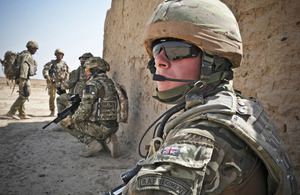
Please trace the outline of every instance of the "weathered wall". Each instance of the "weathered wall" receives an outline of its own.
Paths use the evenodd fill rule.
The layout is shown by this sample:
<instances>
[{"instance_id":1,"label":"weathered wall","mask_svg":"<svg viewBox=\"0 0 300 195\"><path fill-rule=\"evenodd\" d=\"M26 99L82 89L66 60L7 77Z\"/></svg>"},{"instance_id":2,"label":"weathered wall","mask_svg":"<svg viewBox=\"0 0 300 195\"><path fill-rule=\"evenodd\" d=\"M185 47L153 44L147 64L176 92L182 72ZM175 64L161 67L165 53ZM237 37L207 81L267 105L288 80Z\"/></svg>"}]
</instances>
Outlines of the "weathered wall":
<instances>
[{"instance_id":1,"label":"weathered wall","mask_svg":"<svg viewBox=\"0 0 300 195\"><path fill-rule=\"evenodd\" d=\"M107 13L104 32L104 47L103 56L111 65L111 71L108 73L115 79L126 87L130 102L129 119L128 124L122 125L118 134L124 147L126 147L137 154L137 146L139 139L147 128L155 119L159 115L164 112L166 106L160 104L153 100L152 95L154 94L155 86L151 79L151 75L146 67L147 65L148 57L142 44L142 37L143 31L149 17L161 0L154 0L150 1L142 0L112 0L111 8ZM144 143L148 143L153 132L149 133L146 140Z\"/></svg>"},{"instance_id":2,"label":"weathered wall","mask_svg":"<svg viewBox=\"0 0 300 195\"><path fill-rule=\"evenodd\" d=\"M297 12L300 8L300 0L261 0L257 1L237 0L224 0L234 13L239 23L244 44L244 56L241 67L235 70L234 86L248 96L254 96L262 102L277 128L280 135L290 150L298 175L300 171L300 157L299 153L300 137L300 110L300 61L299 55L300 47L300 19ZM150 124L162 113L166 110L167 106L156 102L152 99L155 89L155 85L147 68L148 57L142 44L143 31L149 17L156 7L163 0L112 0L112 7L107 13L105 27L103 56L111 65L110 75L127 88L130 104L130 116L128 124L122 125L118 133L121 142L127 149L136 152L139 139ZM147 136L148 142L152 135L152 131Z\"/></svg>"}]
</instances>

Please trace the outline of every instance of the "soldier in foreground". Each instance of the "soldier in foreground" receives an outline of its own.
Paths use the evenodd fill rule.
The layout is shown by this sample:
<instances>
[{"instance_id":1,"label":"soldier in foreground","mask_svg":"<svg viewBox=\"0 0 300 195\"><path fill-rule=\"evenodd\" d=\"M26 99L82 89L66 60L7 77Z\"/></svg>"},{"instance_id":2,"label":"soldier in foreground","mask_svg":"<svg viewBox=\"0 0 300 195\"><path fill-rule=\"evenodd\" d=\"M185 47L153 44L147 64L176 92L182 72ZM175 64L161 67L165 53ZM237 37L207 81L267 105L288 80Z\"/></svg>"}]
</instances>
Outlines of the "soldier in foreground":
<instances>
[{"instance_id":1,"label":"soldier in foreground","mask_svg":"<svg viewBox=\"0 0 300 195\"><path fill-rule=\"evenodd\" d=\"M69 79L59 84L58 88L59 88L58 92L59 91L69 90L69 93L63 93L59 95L56 99L57 109L58 107L58 112L60 112L68 106L69 106L70 102L68 100L71 96L75 94L79 94L80 97L82 97L83 90L86 84L86 83L90 76L85 74L85 71L83 66L85 62L88 58L92 57L94 56L90 53L84 53L83 55L79 57L80 63L81 65L76 69L72 71L69 75Z\"/></svg>"},{"instance_id":2,"label":"soldier in foreground","mask_svg":"<svg viewBox=\"0 0 300 195\"><path fill-rule=\"evenodd\" d=\"M119 127L118 114L119 114L118 110L119 100L114 81L106 75L106 72L110 70L109 64L104 60L99 57L93 57L86 60L84 65L85 71L87 75L91 75L91 77L87 83L83 92L82 99L78 108L72 116L68 117L61 121L62 124L71 129L71 131L78 131L87 136L78 139L88 146L78 154L81 156L86 157L92 156L104 148L110 150L112 158L120 156L120 149L116 133Z\"/></svg>"},{"instance_id":3,"label":"soldier in foreground","mask_svg":"<svg viewBox=\"0 0 300 195\"><path fill-rule=\"evenodd\" d=\"M31 117L26 114L25 109L25 102L29 97L31 93L30 78L30 76L34 76L36 74L37 68L37 64L35 60L33 59L32 55L34 55L39 47L37 42L33 41L30 41L26 43L27 50L22 51L19 55L16 63L20 66L18 74L15 79L16 84L18 84L19 88L19 96L11 107L8 113L6 114L7 116L17 120L24 119L30 119ZM19 116L16 115L17 110L19 112Z\"/></svg>"},{"instance_id":4,"label":"soldier in foreground","mask_svg":"<svg viewBox=\"0 0 300 195\"><path fill-rule=\"evenodd\" d=\"M237 21L232 13L225 4L217 0L165 0L155 11L148 22L144 36L144 45L151 59L148 66L157 85L156 99L165 104L177 104L167 112L162 120L144 161L138 164L142 167L136 176L132 178L124 189L123 194L257 194L296 194L298 189L294 171L289 153L276 131L275 127L261 104L257 99L244 97L241 93L234 90L232 86L233 73L232 69L240 66L242 55L242 42ZM172 114L183 111L176 117ZM173 120L168 120L173 116Z\"/></svg>"},{"instance_id":5,"label":"soldier in foreground","mask_svg":"<svg viewBox=\"0 0 300 195\"><path fill-rule=\"evenodd\" d=\"M46 80L49 98L49 102L50 116L54 116L55 110L55 100L57 88L57 85L61 82L68 80L69 74L69 68L65 61L62 60L64 55L64 53L62 49L56 49L54 53L55 57L56 55L56 60L52 60L45 65L43 71L43 75Z\"/></svg>"}]
</instances>

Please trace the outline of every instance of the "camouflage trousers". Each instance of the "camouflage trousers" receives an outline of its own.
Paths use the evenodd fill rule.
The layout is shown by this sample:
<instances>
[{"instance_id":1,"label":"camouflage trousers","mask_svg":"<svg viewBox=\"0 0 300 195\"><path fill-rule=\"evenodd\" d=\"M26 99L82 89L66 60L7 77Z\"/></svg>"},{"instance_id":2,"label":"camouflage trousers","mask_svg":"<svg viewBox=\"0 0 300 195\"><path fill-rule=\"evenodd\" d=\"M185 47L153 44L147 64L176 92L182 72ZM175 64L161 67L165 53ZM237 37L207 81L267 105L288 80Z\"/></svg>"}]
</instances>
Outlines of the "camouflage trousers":
<instances>
[{"instance_id":1,"label":"camouflage trousers","mask_svg":"<svg viewBox=\"0 0 300 195\"><path fill-rule=\"evenodd\" d=\"M86 121L82 121L84 122L75 123L73 124L75 129L87 136L91 136L91 137L96 139L101 142L105 141L108 138L114 133L117 132L119 126L117 122L113 121L114 122L102 122L97 124L96 122Z\"/></svg>"},{"instance_id":2,"label":"camouflage trousers","mask_svg":"<svg viewBox=\"0 0 300 195\"><path fill-rule=\"evenodd\" d=\"M88 144L96 138L94 138L81 132L74 127L74 125L70 125L69 127L64 127L66 126L62 125L61 126L65 131L69 133L81 142L85 144Z\"/></svg>"},{"instance_id":3,"label":"camouflage trousers","mask_svg":"<svg viewBox=\"0 0 300 195\"><path fill-rule=\"evenodd\" d=\"M49 97L49 107L50 111L55 111L55 102L57 87L56 89L56 84L51 82L47 82L48 93Z\"/></svg>"},{"instance_id":4,"label":"camouflage trousers","mask_svg":"<svg viewBox=\"0 0 300 195\"><path fill-rule=\"evenodd\" d=\"M68 93L66 93L59 95L56 99L56 103L58 112L60 112L67 107L70 106L70 101L67 100L71 97L72 94Z\"/></svg>"},{"instance_id":5,"label":"camouflage trousers","mask_svg":"<svg viewBox=\"0 0 300 195\"><path fill-rule=\"evenodd\" d=\"M25 80L21 83L18 83L19 87L19 95L18 97L12 106L11 105L10 111L13 115L14 114L18 111L20 116L24 116L26 115L25 108L25 101L27 100L31 93L30 80ZM25 93L24 88L25 83L27 85L27 89ZM27 93L27 96L24 94Z\"/></svg>"}]
</instances>

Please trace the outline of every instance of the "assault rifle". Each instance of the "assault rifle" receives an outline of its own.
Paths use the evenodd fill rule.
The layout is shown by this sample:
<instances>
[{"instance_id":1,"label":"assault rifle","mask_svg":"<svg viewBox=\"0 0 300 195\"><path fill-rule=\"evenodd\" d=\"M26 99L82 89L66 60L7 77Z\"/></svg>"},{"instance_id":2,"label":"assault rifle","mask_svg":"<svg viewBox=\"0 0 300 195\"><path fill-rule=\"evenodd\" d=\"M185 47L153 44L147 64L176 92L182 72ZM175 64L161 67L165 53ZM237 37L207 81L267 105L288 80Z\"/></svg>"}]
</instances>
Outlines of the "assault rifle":
<instances>
[{"instance_id":1,"label":"assault rifle","mask_svg":"<svg viewBox=\"0 0 300 195\"><path fill-rule=\"evenodd\" d=\"M78 108L81 101L81 97L80 99L79 94L74 94L76 95L72 95L68 100L72 102L70 106L67 107L63 110L56 115L58 115L57 118L56 118L52 121L44 126L43 125L43 129L47 128L50 124L54 122L55 123L57 124L59 122L65 118L70 114L74 114L77 109Z\"/></svg>"},{"instance_id":2,"label":"assault rifle","mask_svg":"<svg viewBox=\"0 0 300 195\"><path fill-rule=\"evenodd\" d=\"M27 79L24 83L22 90L20 90L16 91L20 93L21 92L23 92L25 97L29 97L29 95L28 86L26 82L27 81ZM14 90L15 89L15 85L13 89ZM12 94L13 92L14 91L11 92ZM29 99L28 100L29 102Z\"/></svg>"},{"instance_id":3,"label":"assault rifle","mask_svg":"<svg viewBox=\"0 0 300 195\"><path fill-rule=\"evenodd\" d=\"M139 161L138 161L135 167L132 169L124 173L120 176L124 183L113 189L107 192L106 191L104 195L121 195L127 183L139 172L142 167L142 165L139 165L139 163L144 161L143 159Z\"/></svg>"},{"instance_id":4,"label":"assault rifle","mask_svg":"<svg viewBox=\"0 0 300 195\"><path fill-rule=\"evenodd\" d=\"M29 97L28 86L27 87L27 83L26 81L23 87L23 90L25 97Z\"/></svg>"},{"instance_id":5,"label":"assault rifle","mask_svg":"<svg viewBox=\"0 0 300 195\"><path fill-rule=\"evenodd\" d=\"M57 87L57 88L57 92L55 92L59 95L66 93L66 90L62 90L60 86L59 85L59 84L56 80L55 74L56 70L54 69L50 69L49 71L49 75L53 84L54 83L57 84L55 85L60 87Z\"/></svg>"},{"instance_id":6,"label":"assault rifle","mask_svg":"<svg viewBox=\"0 0 300 195\"><path fill-rule=\"evenodd\" d=\"M27 86L26 80L23 86L22 90L18 90L17 92L23 92L25 97L29 97L28 84ZM29 101L29 100L28 99L28 101Z\"/></svg>"},{"instance_id":7,"label":"assault rifle","mask_svg":"<svg viewBox=\"0 0 300 195\"><path fill-rule=\"evenodd\" d=\"M54 84L56 81L56 79L55 74L56 70L52 68L52 69L49 70L49 75L51 79L51 80Z\"/></svg>"}]
</instances>

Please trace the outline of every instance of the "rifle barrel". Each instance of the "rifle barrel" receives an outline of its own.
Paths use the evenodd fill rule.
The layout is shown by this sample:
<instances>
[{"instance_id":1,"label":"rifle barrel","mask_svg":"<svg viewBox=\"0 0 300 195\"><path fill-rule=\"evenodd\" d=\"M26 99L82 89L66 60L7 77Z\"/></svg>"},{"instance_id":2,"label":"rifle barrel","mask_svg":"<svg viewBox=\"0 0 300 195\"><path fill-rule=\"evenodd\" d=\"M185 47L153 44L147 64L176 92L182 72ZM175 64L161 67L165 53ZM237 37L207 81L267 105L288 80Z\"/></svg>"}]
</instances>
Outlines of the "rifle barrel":
<instances>
[{"instance_id":1,"label":"rifle barrel","mask_svg":"<svg viewBox=\"0 0 300 195\"><path fill-rule=\"evenodd\" d=\"M51 122L42 127L42 129L44 129L48 127L53 121L51 121Z\"/></svg>"},{"instance_id":2,"label":"rifle barrel","mask_svg":"<svg viewBox=\"0 0 300 195\"><path fill-rule=\"evenodd\" d=\"M64 109L60 112L58 113L56 118L52 121L44 126L43 129L44 129L49 126L53 122L57 124L58 123L65 118L70 114L74 114L74 113L77 109L80 103L81 99L78 94L72 96L69 98L69 102L70 100L70 98L74 98L72 99L71 100L72 100L72 104ZM74 99L75 97L77 99Z\"/></svg>"}]
</instances>

